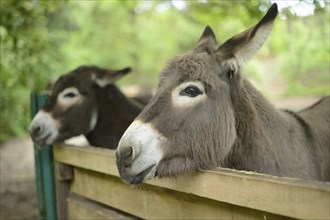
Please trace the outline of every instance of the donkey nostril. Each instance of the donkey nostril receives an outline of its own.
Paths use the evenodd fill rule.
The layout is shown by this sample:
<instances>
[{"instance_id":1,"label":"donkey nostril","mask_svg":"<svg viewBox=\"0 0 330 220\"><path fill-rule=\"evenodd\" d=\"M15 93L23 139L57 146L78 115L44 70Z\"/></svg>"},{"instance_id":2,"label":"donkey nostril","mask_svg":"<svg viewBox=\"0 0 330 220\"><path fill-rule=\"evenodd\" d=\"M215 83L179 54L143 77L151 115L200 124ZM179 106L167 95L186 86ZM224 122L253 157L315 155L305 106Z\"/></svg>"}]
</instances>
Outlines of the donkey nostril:
<instances>
[{"instance_id":1,"label":"donkey nostril","mask_svg":"<svg viewBox=\"0 0 330 220\"><path fill-rule=\"evenodd\" d=\"M132 156L133 152L133 149L130 145L127 149L127 151L125 153L124 157L128 157Z\"/></svg>"},{"instance_id":2,"label":"donkey nostril","mask_svg":"<svg viewBox=\"0 0 330 220\"><path fill-rule=\"evenodd\" d=\"M133 152L133 149L130 145L125 151L123 154L124 159L129 158L132 156Z\"/></svg>"},{"instance_id":3,"label":"donkey nostril","mask_svg":"<svg viewBox=\"0 0 330 220\"><path fill-rule=\"evenodd\" d=\"M35 137L39 135L40 135L41 131L41 126L37 126L33 128L31 132L31 135Z\"/></svg>"},{"instance_id":4,"label":"donkey nostril","mask_svg":"<svg viewBox=\"0 0 330 220\"><path fill-rule=\"evenodd\" d=\"M41 126L38 126L35 130L36 135L37 134L40 134L41 132Z\"/></svg>"},{"instance_id":5,"label":"donkey nostril","mask_svg":"<svg viewBox=\"0 0 330 220\"><path fill-rule=\"evenodd\" d=\"M126 148L122 153L122 154L124 165L128 166L132 162L133 156L133 148L130 146Z\"/></svg>"}]
</instances>

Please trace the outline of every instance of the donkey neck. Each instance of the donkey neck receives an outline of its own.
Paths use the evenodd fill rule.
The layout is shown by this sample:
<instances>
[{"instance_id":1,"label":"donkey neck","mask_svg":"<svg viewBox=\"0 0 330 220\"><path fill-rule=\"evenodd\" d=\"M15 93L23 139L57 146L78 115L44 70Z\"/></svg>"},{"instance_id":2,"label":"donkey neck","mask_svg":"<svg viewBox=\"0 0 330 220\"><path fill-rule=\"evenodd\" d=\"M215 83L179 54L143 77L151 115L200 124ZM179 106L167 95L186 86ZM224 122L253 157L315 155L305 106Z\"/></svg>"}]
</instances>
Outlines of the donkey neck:
<instances>
[{"instance_id":1,"label":"donkey neck","mask_svg":"<svg viewBox=\"0 0 330 220\"><path fill-rule=\"evenodd\" d=\"M248 80L244 79L240 82L238 80L231 82L231 97L235 114L235 121L238 138L243 139L251 139L250 137L258 138L263 132L265 127L271 127L275 124L282 120L282 113L273 106Z\"/></svg>"},{"instance_id":2,"label":"donkey neck","mask_svg":"<svg viewBox=\"0 0 330 220\"><path fill-rule=\"evenodd\" d=\"M291 124L292 118L276 108L248 81L244 79L242 81L238 80L233 80L231 83L231 95L235 116L235 123L237 135L234 145L226 160L227 166L236 169L249 170L273 174L278 172L281 162L277 160L278 151L282 151L287 139L290 127L286 124Z\"/></svg>"},{"instance_id":3,"label":"donkey neck","mask_svg":"<svg viewBox=\"0 0 330 220\"><path fill-rule=\"evenodd\" d=\"M132 102L114 85L109 85L104 88L99 88L96 95L97 101L97 107L98 115L97 122L94 129L86 135L85 135L91 145L99 146L114 149L116 149L119 141L124 132L130 124L140 112L142 108L138 106Z\"/></svg>"},{"instance_id":4,"label":"donkey neck","mask_svg":"<svg viewBox=\"0 0 330 220\"><path fill-rule=\"evenodd\" d=\"M255 123L259 123L261 127L268 127L278 123L280 121L285 120L286 117L284 116L282 111L279 110L262 95L248 80L244 80L243 82L244 84L244 88L247 98L249 101L249 105L245 106L249 108L252 112L253 110L255 120L254 121Z\"/></svg>"}]
</instances>

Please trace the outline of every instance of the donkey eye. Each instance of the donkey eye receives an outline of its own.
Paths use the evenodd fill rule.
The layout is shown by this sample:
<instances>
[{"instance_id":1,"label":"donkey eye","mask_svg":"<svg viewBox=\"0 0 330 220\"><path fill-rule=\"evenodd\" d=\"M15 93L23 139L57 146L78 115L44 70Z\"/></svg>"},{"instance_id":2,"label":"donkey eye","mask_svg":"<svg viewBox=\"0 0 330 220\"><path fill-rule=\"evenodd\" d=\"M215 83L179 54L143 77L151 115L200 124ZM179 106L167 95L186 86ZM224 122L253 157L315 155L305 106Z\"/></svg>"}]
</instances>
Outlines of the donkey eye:
<instances>
[{"instance_id":1,"label":"donkey eye","mask_svg":"<svg viewBox=\"0 0 330 220\"><path fill-rule=\"evenodd\" d=\"M71 98L75 97L77 95L75 93L71 92L67 93L64 95L64 97Z\"/></svg>"},{"instance_id":2,"label":"donkey eye","mask_svg":"<svg viewBox=\"0 0 330 220\"><path fill-rule=\"evenodd\" d=\"M199 95L203 94L203 93L198 87L194 86L190 86L186 87L184 90L183 89L180 93L181 96L196 97Z\"/></svg>"}]
</instances>

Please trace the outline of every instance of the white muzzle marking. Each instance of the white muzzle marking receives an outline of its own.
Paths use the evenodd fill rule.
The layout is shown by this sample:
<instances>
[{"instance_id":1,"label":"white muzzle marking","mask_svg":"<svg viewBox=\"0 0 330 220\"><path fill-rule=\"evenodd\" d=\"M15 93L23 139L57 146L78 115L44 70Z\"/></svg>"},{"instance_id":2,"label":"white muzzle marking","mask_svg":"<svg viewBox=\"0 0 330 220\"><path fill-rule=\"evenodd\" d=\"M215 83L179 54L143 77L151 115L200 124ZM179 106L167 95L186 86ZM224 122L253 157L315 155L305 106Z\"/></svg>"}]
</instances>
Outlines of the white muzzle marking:
<instances>
[{"instance_id":1,"label":"white muzzle marking","mask_svg":"<svg viewBox=\"0 0 330 220\"><path fill-rule=\"evenodd\" d=\"M56 139L59 133L58 130L58 124L50 114L42 110L41 109L33 119L30 125L29 130L31 136L33 140L36 144L40 146L47 145L51 145Z\"/></svg>"},{"instance_id":2,"label":"white muzzle marking","mask_svg":"<svg viewBox=\"0 0 330 220\"><path fill-rule=\"evenodd\" d=\"M121 156L121 152L125 152L125 149L132 147L132 154L130 159L132 159L129 166L121 167L117 167L120 171L121 176L125 182L131 182L131 178L132 179L140 174L144 171L148 170L148 168L152 167L148 173L144 174L142 181L145 181L154 177L157 169L157 165L163 157L163 152L161 149L161 144L165 141L165 137L160 134L152 125L148 123L144 123L136 119L128 128L122 137L119 143L117 150L117 155ZM118 159L120 160L124 158Z\"/></svg>"}]
</instances>

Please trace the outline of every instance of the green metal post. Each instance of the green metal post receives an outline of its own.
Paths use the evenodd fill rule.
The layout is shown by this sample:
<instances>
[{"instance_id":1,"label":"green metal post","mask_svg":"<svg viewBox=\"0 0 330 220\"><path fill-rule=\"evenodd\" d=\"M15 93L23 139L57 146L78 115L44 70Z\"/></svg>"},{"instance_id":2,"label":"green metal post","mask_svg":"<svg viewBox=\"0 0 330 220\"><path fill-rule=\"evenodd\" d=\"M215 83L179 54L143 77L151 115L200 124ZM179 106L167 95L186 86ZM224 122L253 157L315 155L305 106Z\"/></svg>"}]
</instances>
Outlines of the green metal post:
<instances>
[{"instance_id":1,"label":"green metal post","mask_svg":"<svg viewBox=\"0 0 330 220\"><path fill-rule=\"evenodd\" d=\"M47 218L46 217L44 195L42 171L41 170L42 165L41 164L41 155L40 151L36 145L34 143L34 150L35 168L36 188L37 192L37 196L38 214L39 220ZM31 96L31 116L32 120L33 118L37 113L39 109L38 102L38 94L36 93L32 93Z\"/></svg>"},{"instance_id":2,"label":"green metal post","mask_svg":"<svg viewBox=\"0 0 330 220\"><path fill-rule=\"evenodd\" d=\"M35 159L35 165L36 181L38 204L38 211L39 219L48 220L53 220L57 219L56 206L56 197L55 184L54 171L53 152L51 146L38 146L34 145ZM38 111L44 104L47 98L47 94L39 94L33 93L31 96L31 113L33 118Z\"/></svg>"}]
</instances>

